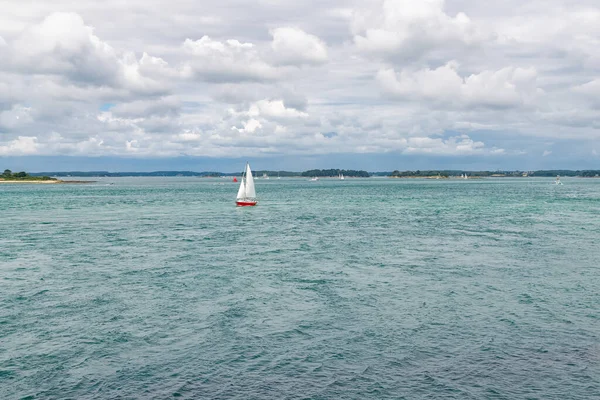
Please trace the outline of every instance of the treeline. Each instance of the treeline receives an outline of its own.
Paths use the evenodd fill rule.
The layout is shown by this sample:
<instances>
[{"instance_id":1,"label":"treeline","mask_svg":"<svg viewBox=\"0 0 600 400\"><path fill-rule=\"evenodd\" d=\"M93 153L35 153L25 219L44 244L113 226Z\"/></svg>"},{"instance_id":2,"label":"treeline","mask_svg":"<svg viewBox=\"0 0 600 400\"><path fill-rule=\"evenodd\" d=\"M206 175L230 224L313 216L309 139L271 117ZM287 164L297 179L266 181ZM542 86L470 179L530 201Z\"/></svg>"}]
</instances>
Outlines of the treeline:
<instances>
[{"instance_id":1,"label":"treeline","mask_svg":"<svg viewBox=\"0 0 600 400\"><path fill-rule=\"evenodd\" d=\"M315 169L302 172L301 176L306 177L336 177L342 174L348 177L370 177L370 175L367 171L359 170L352 170L330 169Z\"/></svg>"},{"instance_id":2,"label":"treeline","mask_svg":"<svg viewBox=\"0 0 600 400\"><path fill-rule=\"evenodd\" d=\"M260 178L266 173L269 177L336 177L342 174L349 177L387 176L398 177L428 177L435 176L448 177L466 175L470 177L490 177L494 176L519 177L523 176L542 177L554 177L558 175L569 177L595 177L600 176L600 170L554 170L522 171L518 170L508 171L477 171L455 170L417 170L376 172L370 173L363 170L321 169L314 169L302 172L263 170L253 171L254 175ZM238 176L243 172L225 173L214 171L197 172L191 171L164 171L142 172L119 172L97 171L67 171L28 173L23 172L13 173L6 169L0 178L7 179L53 179L49 176L66 177L70 176L77 177L174 177L178 176L191 177L205 177Z\"/></svg>"},{"instance_id":3,"label":"treeline","mask_svg":"<svg viewBox=\"0 0 600 400\"><path fill-rule=\"evenodd\" d=\"M66 177L70 176L79 177L152 177L156 177L189 176L187 177L196 176L222 176L223 174L219 172L208 171L206 172L180 171L164 171L142 172L119 172L97 171L58 171L56 172L48 172L32 173L31 175L36 176L47 175L51 176Z\"/></svg>"},{"instance_id":4,"label":"treeline","mask_svg":"<svg viewBox=\"0 0 600 400\"><path fill-rule=\"evenodd\" d=\"M554 177L558 175L562 176L581 177L596 177L600 176L600 170L574 170L576 171L570 170L541 170L539 171L535 171L530 174L530 176L545 177Z\"/></svg>"},{"instance_id":5,"label":"treeline","mask_svg":"<svg viewBox=\"0 0 600 400\"><path fill-rule=\"evenodd\" d=\"M31 176L40 176L45 175L61 177L67 177L71 176L76 177L210 177L233 176L240 176L243 171L230 173L226 173L215 171L193 172L195 171L164 171L142 172L119 172L97 171L57 171L55 172L46 172L32 173ZM260 170L258 171L253 171L254 176L262 176L263 173L267 173L270 176L277 176L286 177L301 176L301 172L279 171Z\"/></svg>"},{"instance_id":6,"label":"treeline","mask_svg":"<svg viewBox=\"0 0 600 400\"><path fill-rule=\"evenodd\" d=\"M424 177L437 176L446 177L466 175L470 177L483 177L502 176L511 177L509 176L519 177L530 174L528 172L522 171L477 171L455 170L418 170L414 171L410 170L406 171L401 171L395 170L387 176L398 177Z\"/></svg>"},{"instance_id":7,"label":"treeline","mask_svg":"<svg viewBox=\"0 0 600 400\"><path fill-rule=\"evenodd\" d=\"M264 173L265 174L270 177L296 177L301 176L301 172L282 171L260 170L255 170L257 171L253 171L254 176L257 177L262 177ZM230 175L241 175L241 171L240 173L232 174L227 174Z\"/></svg>"},{"instance_id":8,"label":"treeline","mask_svg":"<svg viewBox=\"0 0 600 400\"><path fill-rule=\"evenodd\" d=\"M558 175L562 176L581 177L595 177L600 176L600 170L554 170L524 171L516 170L510 171L506 170L486 171L445 170L432 170L400 171L396 170L390 173L376 173L375 175L383 175L395 177L424 177L437 176L446 177L466 175L470 177L522 177L526 176L535 177L554 177Z\"/></svg>"},{"instance_id":9,"label":"treeline","mask_svg":"<svg viewBox=\"0 0 600 400\"><path fill-rule=\"evenodd\" d=\"M97 171L59 171L55 172L41 172L30 175L39 176L46 175L62 177L67 177L71 176L76 177L175 177L179 176L188 177L210 177L233 176L239 176L243 172L226 173L211 171L202 172L184 171L165 171L143 172L119 172ZM337 177L340 173L349 177L369 177L370 175L367 171L347 170L336 169L318 170L317 169L301 172L266 170L257 170L253 171L253 175L259 178L266 174L270 177L311 177L315 176L320 177Z\"/></svg>"},{"instance_id":10,"label":"treeline","mask_svg":"<svg viewBox=\"0 0 600 400\"><path fill-rule=\"evenodd\" d=\"M397 177L425 177L436 176L447 177L450 175L448 171L426 170L420 171L422 170L410 171L401 171L395 170L388 176Z\"/></svg>"},{"instance_id":11,"label":"treeline","mask_svg":"<svg viewBox=\"0 0 600 400\"><path fill-rule=\"evenodd\" d=\"M10 169L5 169L3 173L0 176L1 179L6 180L57 180L48 176L34 176L27 173L23 171L21 172L13 173Z\"/></svg>"}]
</instances>

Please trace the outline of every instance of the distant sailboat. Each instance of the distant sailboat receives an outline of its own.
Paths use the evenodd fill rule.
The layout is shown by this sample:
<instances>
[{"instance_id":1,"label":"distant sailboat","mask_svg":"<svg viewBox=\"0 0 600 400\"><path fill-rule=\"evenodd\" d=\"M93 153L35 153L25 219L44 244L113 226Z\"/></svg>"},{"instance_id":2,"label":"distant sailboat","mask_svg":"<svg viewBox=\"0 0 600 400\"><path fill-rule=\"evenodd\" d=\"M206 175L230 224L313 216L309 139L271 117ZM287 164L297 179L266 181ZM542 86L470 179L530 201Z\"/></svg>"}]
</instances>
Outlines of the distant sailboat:
<instances>
[{"instance_id":1,"label":"distant sailboat","mask_svg":"<svg viewBox=\"0 0 600 400\"><path fill-rule=\"evenodd\" d=\"M267 174L268 173L263 173L263 179L269 179L269 178Z\"/></svg>"},{"instance_id":2,"label":"distant sailboat","mask_svg":"<svg viewBox=\"0 0 600 400\"><path fill-rule=\"evenodd\" d=\"M555 181L556 186L557 185L562 185L562 182L560 181L560 177L558 174Z\"/></svg>"},{"instance_id":3,"label":"distant sailboat","mask_svg":"<svg viewBox=\"0 0 600 400\"><path fill-rule=\"evenodd\" d=\"M339 178L340 180L344 180L345 179L343 173L340 173Z\"/></svg>"},{"instance_id":4,"label":"distant sailboat","mask_svg":"<svg viewBox=\"0 0 600 400\"><path fill-rule=\"evenodd\" d=\"M236 203L237 206L254 206L257 204L255 188L254 181L250 167L247 162L245 170L242 176L240 186L237 194Z\"/></svg>"},{"instance_id":5,"label":"distant sailboat","mask_svg":"<svg viewBox=\"0 0 600 400\"><path fill-rule=\"evenodd\" d=\"M318 181L319 180L318 177L314 177L309 180L311 181Z\"/></svg>"}]
</instances>

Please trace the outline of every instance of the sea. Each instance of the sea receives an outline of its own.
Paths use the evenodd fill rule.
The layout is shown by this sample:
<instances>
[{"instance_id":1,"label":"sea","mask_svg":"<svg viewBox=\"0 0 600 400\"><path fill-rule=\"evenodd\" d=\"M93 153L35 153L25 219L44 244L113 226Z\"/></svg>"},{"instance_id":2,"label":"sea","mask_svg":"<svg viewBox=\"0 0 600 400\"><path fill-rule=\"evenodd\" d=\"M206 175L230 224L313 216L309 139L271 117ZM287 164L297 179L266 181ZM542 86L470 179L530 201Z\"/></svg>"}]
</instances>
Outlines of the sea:
<instances>
[{"instance_id":1,"label":"sea","mask_svg":"<svg viewBox=\"0 0 600 400\"><path fill-rule=\"evenodd\" d=\"M230 178L142 177L134 178L96 178L96 183L63 185L7 184L0 185L0 399L587 399L600 398L600 179L562 178L563 185L554 185L554 178L424 179L357 178L309 180L301 178L256 179L258 206L237 208L234 202L238 187Z\"/></svg>"}]
</instances>

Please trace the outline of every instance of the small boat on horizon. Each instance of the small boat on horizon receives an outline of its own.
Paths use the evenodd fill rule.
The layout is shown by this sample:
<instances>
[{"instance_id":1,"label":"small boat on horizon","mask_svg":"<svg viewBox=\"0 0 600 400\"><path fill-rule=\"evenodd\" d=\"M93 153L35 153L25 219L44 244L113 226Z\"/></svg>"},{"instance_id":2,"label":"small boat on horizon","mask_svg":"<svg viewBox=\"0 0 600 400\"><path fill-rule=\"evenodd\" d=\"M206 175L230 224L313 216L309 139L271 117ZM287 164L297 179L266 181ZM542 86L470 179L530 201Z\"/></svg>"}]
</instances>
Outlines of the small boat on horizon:
<instances>
[{"instance_id":1,"label":"small boat on horizon","mask_svg":"<svg viewBox=\"0 0 600 400\"><path fill-rule=\"evenodd\" d=\"M313 177L309 180L312 181L317 181L320 179L317 177Z\"/></svg>"},{"instance_id":2,"label":"small boat on horizon","mask_svg":"<svg viewBox=\"0 0 600 400\"><path fill-rule=\"evenodd\" d=\"M560 177L558 174L555 181L555 185L562 185L562 182L560 181Z\"/></svg>"},{"instance_id":3,"label":"small boat on horizon","mask_svg":"<svg viewBox=\"0 0 600 400\"><path fill-rule=\"evenodd\" d=\"M340 180L344 180L345 179L343 174L341 173L340 172L339 178Z\"/></svg>"},{"instance_id":4,"label":"small boat on horizon","mask_svg":"<svg viewBox=\"0 0 600 400\"><path fill-rule=\"evenodd\" d=\"M267 179L268 181L269 177L267 174L268 173L263 173L263 179Z\"/></svg>"},{"instance_id":5,"label":"small boat on horizon","mask_svg":"<svg viewBox=\"0 0 600 400\"><path fill-rule=\"evenodd\" d=\"M254 181L250 167L248 162L244 171L242 175L240 186L236 198L236 206L240 207L243 206L254 206L257 204L255 188Z\"/></svg>"}]
</instances>

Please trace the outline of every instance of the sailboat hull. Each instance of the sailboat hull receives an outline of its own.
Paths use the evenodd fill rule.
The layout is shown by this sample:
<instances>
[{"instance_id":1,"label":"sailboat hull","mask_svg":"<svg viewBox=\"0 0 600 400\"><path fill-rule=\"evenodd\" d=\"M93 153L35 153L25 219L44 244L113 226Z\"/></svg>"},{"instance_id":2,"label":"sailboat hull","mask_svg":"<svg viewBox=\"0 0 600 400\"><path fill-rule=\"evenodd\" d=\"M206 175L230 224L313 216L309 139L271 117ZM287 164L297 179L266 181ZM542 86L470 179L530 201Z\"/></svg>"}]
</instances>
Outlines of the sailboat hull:
<instances>
[{"instance_id":1,"label":"sailboat hull","mask_svg":"<svg viewBox=\"0 0 600 400\"><path fill-rule=\"evenodd\" d=\"M236 201L236 206L240 207L247 206L256 206L257 202L258 201L239 200L241 201Z\"/></svg>"}]
</instances>

